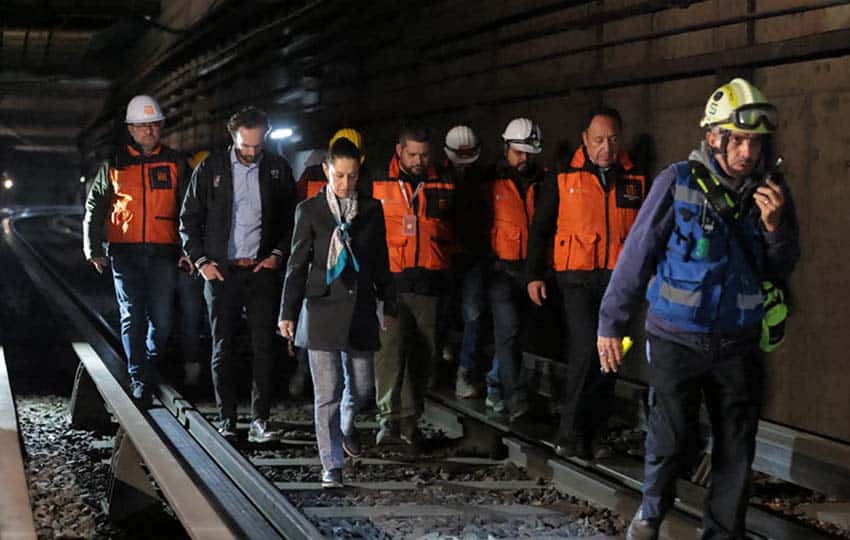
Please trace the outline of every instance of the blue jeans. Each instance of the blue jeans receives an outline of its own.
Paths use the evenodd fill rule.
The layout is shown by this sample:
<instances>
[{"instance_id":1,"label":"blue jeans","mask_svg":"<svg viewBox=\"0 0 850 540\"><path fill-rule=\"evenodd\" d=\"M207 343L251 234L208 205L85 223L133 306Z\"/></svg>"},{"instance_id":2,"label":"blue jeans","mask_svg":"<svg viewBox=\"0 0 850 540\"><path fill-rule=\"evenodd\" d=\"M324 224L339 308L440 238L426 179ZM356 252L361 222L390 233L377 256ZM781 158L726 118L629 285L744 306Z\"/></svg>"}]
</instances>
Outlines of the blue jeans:
<instances>
[{"instance_id":1,"label":"blue jeans","mask_svg":"<svg viewBox=\"0 0 850 540\"><path fill-rule=\"evenodd\" d=\"M522 276L505 271L494 271L490 277L488 290L493 319L494 345L495 351L494 368L487 376L488 380L492 379L491 375L494 370L498 375L497 379L501 383L503 399L507 401L510 408L525 400L525 382L521 376L522 358L522 343L521 339L524 319L528 316L529 309L526 305L530 303L525 292L525 285Z\"/></svg>"},{"instance_id":2,"label":"blue jeans","mask_svg":"<svg viewBox=\"0 0 850 540\"><path fill-rule=\"evenodd\" d=\"M700 402L704 399L709 413L712 434L711 483L705 502L703 540L745 538L745 518L749 492L750 468L755 452L755 440L763 394L764 371L756 340L729 339L718 336L706 335L691 345L669 341L649 334L646 354L650 362L649 380L650 384L648 431L645 447L645 476L641 508L642 518L660 521L673 504L676 479L691 465L699 449L696 445Z\"/></svg>"},{"instance_id":3,"label":"blue jeans","mask_svg":"<svg viewBox=\"0 0 850 540\"><path fill-rule=\"evenodd\" d=\"M340 468L344 465L344 452L342 446L343 436L350 435L354 432L354 418L356 413L367 400L374 399L373 372L373 353L366 351L332 351L308 350L309 360L314 389L315 428L320 458L324 471Z\"/></svg>"},{"instance_id":4,"label":"blue jeans","mask_svg":"<svg viewBox=\"0 0 850 540\"><path fill-rule=\"evenodd\" d=\"M201 360L200 351L201 322L204 302L203 294L204 280L196 274L191 275L182 270L177 272L177 290L180 313L180 331L181 363L196 363Z\"/></svg>"},{"instance_id":5,"label":"blue jeans","mask_svg":"<svg viewBox=\"0 0 850 540\"><path fill-rule=\"evenodd\" d=\"M463 278L462 289L462 312L464 325L463 334L459 358L459 367L466 369L470 373L477 377L478 359L480 352L480 319L483 311L484 301L484 271L483 264L478 263L467 269Z\"/></svg>"},{"instance_id":6,"label":"blue jeans","mask_svg":"<svg viewBox=\"0 0 850 540\"><path fill-rule=\"evenodd\" d=\"M120 312L121 337L132 385L154 385L158 383L158 373L155 364L160 353L164 350L171 329L176 281L176 256L166 255L161 246L139 244L112 250L110 257L115 290Z\"/></svg>"}]
</instances>

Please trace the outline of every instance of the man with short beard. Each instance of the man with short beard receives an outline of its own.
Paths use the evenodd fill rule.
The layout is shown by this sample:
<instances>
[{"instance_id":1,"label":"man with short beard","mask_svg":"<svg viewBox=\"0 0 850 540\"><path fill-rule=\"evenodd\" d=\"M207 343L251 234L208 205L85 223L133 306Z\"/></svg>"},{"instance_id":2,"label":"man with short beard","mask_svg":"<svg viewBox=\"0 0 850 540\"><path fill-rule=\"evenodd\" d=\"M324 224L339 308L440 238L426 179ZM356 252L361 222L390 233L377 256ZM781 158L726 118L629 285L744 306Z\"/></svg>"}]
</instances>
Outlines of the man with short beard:
<instances>
[{"instance_id":1,"label":"man with short beard","mask_svg":"<svg viewBox=\"0 0 850 540\"><path fill-rule=\"evenodd\" d=\"M83 249L86 258L99 273L110 265L121 316L121 337L131 383L132 396L145 408L151 404L153 391L158 383L158 374L155 363L166 344L172 322L172 306L177 277L176 270L180 264L191 271L191 261L179 255L177 220L180 207L179 196L186 187L187 163L177 152L160 143L163 122L165 118L157 102L150 96L138 95L128 103L125 117L129 138L99 170L86 201L86 211L83 223Z\"/></svg>"},{"instance_id":2,"label":"man with short beard","mask_svg":"<svg viewBox=\"0 0 850 540\"><path fill-rule=\"evenodd\" d=\"M247 107L231 116L226 126L234 142L230 147L214 152L194 170L180 217L184 252L191 258L206 282L204 292L209 314L213 346L211 362L214 388L221 421L219 432L229 440L236 437L238 375L234 369L232 354L234 333L244 305L246 309L253 353L252 420L248 435L249 442L264 443L273 440L274 434L268 429L274 360L275 326L282 283L281 270L289 252L296 196L291 168L284 158L263 150L263 141L270 128L266 114L253 107Z\"/></svg>"},{"instance_id":3,"label":"man with short beard","mask_svg":"<svg viewBox=\"0 0 850 540\"><path fill-rule=\"evenodd\" d=\"M407 443L417 447L422 440L417 424L424 407L424 396L430 375L436 344L436 321L439 296L447 291L449 283L448 270L454 239L454 183L441 177L432 163L429 133L421 128L403 128L401 132L386 175L375 179L372 185L372 196L382 202L384 212L390 268L398 291L398 317L385 316L382 346L374 358L378 414L381 427L376 439L378 445L399 437Z\"/></svg>"}]
</instances>

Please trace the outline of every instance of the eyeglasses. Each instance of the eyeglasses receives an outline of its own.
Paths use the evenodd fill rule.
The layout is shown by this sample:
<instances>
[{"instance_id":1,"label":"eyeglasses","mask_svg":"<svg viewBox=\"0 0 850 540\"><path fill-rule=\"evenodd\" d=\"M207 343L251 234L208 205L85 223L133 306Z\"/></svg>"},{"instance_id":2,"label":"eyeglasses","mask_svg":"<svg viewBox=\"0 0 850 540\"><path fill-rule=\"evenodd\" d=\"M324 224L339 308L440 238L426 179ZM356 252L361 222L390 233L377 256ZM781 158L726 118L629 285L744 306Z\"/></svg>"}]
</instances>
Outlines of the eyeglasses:
<instances>
[{"instance_id":1,"label":"eyeglasses","mask_svg":"<svg viewBox=\"0 0 850 540\"><path fill-rule=\"evenodd\" d=\"M142 123L130 124L130 126L136 129L141 130L156 129L160 129L162 125L161 122L151 122L147 123Z\"/></svg>"},{"instance_id":2,"label":"eyeglasses","mask_svg":"<svg viewBox=\"0 0 850 540\"><path fill-rule=\"evenodd\" d=\"M454 153L461 158L470 158L479 154L480 148L479 146L467 147L457 148L457 149L446 146L446 149Z\"/></svg>"},{"instance_id":3,"label":"eyeglasses","mask_svg":"<svg viewBox=\"0 0 850 540\"><path fill-rule=\"evenodd\" d=\"M773 106L768 104L760 103L758 104L751 104L742 106L737 109L725 120L717 123L732 123L737 127L743 129L752 130L757 129L760 125L764 125L768 130L775 130L778 126L778 110Z\"/></svg>"}]
</instances>

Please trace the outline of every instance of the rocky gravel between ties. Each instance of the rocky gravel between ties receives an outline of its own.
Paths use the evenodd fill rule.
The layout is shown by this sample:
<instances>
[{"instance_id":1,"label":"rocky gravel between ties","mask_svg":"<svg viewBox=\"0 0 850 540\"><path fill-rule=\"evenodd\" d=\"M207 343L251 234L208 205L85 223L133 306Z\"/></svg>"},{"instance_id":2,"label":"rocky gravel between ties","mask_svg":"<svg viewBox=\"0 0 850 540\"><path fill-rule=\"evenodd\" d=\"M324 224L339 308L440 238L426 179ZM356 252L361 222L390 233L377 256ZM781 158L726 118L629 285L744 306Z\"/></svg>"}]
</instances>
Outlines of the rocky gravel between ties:
<instances>
[{"instance_id":1,"label":"rocky gravel between ties","mask_svg":"<svg viewBox=\"0 0 850 540\"><path fill-rule=\"evenodd\" d=\"M123 528L110 524L103 507L110 475L111 437L68 428L68 398L55 396L17 396L16 401L19 427L25 450L24 459L37 535L41 539L68 538L100 539L119 538L185 538L178 523L166 515L161 515L159 521L148 523L141 528L136 524ZM152 535L152 531L166 531L162 534Z\"/></svg>"}]
</instances>

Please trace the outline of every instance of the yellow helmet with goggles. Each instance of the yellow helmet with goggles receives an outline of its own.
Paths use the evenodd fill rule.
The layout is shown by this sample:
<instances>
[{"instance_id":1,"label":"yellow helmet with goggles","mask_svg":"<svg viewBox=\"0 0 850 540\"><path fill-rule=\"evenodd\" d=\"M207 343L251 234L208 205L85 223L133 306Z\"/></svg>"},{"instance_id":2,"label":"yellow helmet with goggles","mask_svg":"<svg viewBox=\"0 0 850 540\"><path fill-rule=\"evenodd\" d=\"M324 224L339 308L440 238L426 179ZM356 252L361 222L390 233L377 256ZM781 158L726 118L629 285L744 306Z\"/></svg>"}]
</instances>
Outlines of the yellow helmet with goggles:
<instances>
[{"instance_id":1,"label":"yellow helmet with goggles","mask_svg":"<svg viewBox=\"0 0 850 540\"><path fill-rule=\"evenodd\" d=\"M737 132L757 134L771 134L778 126L778 113L776 107L769 103L761 92L747 81L741 78L735 78L717 89L709 98L706 105L704 115L700 123L700 127L711 128L715 127Z\"/></svg>"}]
</instances>

